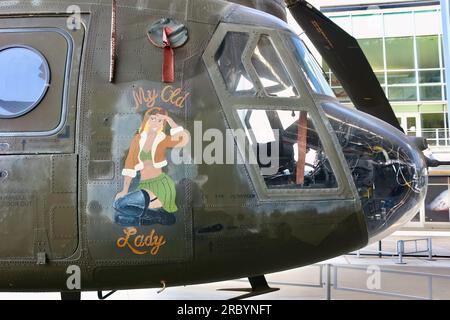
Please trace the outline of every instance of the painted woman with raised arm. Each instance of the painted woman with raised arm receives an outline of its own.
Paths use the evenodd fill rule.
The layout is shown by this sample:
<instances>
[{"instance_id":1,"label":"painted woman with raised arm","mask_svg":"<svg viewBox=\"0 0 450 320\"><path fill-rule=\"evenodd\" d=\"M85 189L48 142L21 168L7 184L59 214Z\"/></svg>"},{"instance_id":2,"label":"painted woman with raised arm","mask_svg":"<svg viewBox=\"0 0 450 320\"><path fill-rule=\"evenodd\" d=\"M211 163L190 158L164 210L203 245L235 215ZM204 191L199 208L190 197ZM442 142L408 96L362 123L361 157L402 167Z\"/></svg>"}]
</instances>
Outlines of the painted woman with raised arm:
<instances>
[{"instance_id":1,"label":"painted woman with raised arm","mask_svg":"<svg viewBox=\"0 0 450 320\"><path fill-rule=\"evenodd\" d=\"M124 178L123 190L117 194L114 206L116 210L115 222L123 226L150 225L154 224L171 225L175 223L176 219L174 214L178 209L176 205L176 192L174 180L162 170L168 165L166 157L166 149L183 148L189 141L189 135L182 127L177 125L173 119L167 115L166 111L159 107L155 107L146 112L139 131L135 136L132 141L122 174ZM129 189L133 178L137 177L137 172L140 172L140 182L137 191L129 193ZM170 127L170 136L163 133L166 122Z\"/></svg>"}]
</instances>

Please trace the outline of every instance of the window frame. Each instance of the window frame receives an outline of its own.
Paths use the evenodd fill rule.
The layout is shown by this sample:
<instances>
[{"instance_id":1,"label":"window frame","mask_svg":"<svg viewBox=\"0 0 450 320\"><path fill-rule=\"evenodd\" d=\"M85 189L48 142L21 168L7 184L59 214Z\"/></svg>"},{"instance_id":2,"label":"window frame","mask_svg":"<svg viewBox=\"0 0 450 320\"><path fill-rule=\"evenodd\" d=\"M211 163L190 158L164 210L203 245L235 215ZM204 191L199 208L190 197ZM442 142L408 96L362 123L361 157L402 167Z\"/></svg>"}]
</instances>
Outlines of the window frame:
<instances>
[{"instance_id":1,"label":"window frame","mask_svg":"<svg viewBox=\"0 0 450 320\"><path fill-rule=\"evenodd\" d=\"M65 72L64 77L64 82L62 90L61 113L58 125L53 129L45 131L16 131L10 132L0 131L0 137L47 137L52 136L60 132L64 127L67 120L69 107L68 106L70 81L72 66L72 60L74 47L73 38L66 31L56 27L33 27L29 28L23 27L15 28L8 29L4 28L0 28L0 35L3 33L28 33L51 32L61 35L65 40L67 44L66 60L64 67ZM40 102L30 110L20 116L9 118L0 118L4 120L19 118L34 110L44 99L48 92L49 87L48 87ZM20 44L13 44L3 47L18 47L23 46ZM51 71L52 67L43 53L41 53L45 59ZM28 46L38 52L40 52L38 49ZM49 81L51 81L50 77Z\"/></svg>"},{"instance_id":2,"label":"window frame","mask_svg":"<svg viewBox=\"0 0 450 320\"><path fill-rule=\"evenodd\" d=\"M268 189L258 165L245 163L246 168L257 195L260 201L281 200L291 201L345 199L355 199L357 194L356 188L348 179L349 174L342 152L336 148L337 144L337 138L331 134L332 128L321 107L315 100L326 98L315 94L312 88L308 87L307 80L295 62L293 56L289 53L285 41L290 32L262 27L220 23L203 55L203 59L221 104L226 120L227 126L231 129L245 129L239 118L237 110L242 109L248 109L306 111L311 118L322 144L324 151L328 158L337 182L337 188L323 189ZM235 32L246 33L250 36L242 56L242 62L247 71L254 81L257 92L256 96L236 96L229 92L216 62L215 56L225 37L228 32ZM251 57L262 34L268 35L297 91L298 96L287 98L283 97L267 96L251 63ZM245 159L246 150L239 140L235 139L239 152L239 156ZM336 98L328 97L335 102Z\"/></svg>"}]
</instances>

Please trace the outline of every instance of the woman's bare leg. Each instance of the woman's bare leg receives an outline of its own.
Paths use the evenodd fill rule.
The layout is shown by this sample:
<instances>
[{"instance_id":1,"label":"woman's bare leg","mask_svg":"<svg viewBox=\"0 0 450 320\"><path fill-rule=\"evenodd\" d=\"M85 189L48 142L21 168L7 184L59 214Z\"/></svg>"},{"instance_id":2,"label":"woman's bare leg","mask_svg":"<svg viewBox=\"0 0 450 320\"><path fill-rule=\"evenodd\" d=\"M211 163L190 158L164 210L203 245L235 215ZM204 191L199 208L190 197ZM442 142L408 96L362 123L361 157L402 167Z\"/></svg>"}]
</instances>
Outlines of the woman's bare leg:
<instances>
[{"instance_id":1,"label":"woman's bare leg","mask_svg":"<svg viewBox=\"0 0 450 320\"><path fill-rule=\"evenodd\" d=\"M152 201L150 202L149 207L151 209L158 209L163 207L163 206L160 200L158 199L154 201ZM144 189L149 195L150 196L150 200L157 198L156 195L152 192L148 190Z\"/></svg>"}]
</instances>

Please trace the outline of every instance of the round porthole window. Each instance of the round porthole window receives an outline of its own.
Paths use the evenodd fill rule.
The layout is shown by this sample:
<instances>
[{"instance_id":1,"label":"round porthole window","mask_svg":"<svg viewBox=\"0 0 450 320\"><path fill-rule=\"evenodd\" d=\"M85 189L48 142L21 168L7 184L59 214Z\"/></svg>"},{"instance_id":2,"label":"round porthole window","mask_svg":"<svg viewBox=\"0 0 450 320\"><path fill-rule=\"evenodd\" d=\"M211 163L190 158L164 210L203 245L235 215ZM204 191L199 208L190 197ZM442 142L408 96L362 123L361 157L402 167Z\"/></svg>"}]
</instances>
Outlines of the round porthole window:
<instances>
[{"instance_id":1,"label":"round porthole window","mask_svg":"<svg viewBox=\"0 0 450 320\"><path fill-rule=\"evenodd\" d=\"M33 48L22 46L14 46L0 49L0 118L14 118L19 117L33 110L41 101L45 95L49 86L50 80L50 70L47 61L43 55Z\"/></svg>"}]
</instances>

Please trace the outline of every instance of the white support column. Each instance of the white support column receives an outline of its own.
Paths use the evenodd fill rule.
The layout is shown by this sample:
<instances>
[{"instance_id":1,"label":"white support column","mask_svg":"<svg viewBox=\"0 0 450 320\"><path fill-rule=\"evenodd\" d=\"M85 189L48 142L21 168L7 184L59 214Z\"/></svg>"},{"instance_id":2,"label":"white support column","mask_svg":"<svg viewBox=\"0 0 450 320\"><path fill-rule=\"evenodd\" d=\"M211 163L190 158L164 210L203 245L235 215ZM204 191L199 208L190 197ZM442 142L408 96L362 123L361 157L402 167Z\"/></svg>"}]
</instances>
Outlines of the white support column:
<instances>
[{"instance_id":1,"label":"white support column","mask_svg":"<svg viewBox=\"0 0 450 320\"><path fill-rule=\"evenodd\" d=\"M449 123L447 127L450 128L450 107L448 102L450 101L450 9L449 0L441 0L441 7L443 35L443 56L445 63L446 68L444 69L447 86L446 84L447 101L448 115L448 119Z\"/></svg>"}]
</instances>

